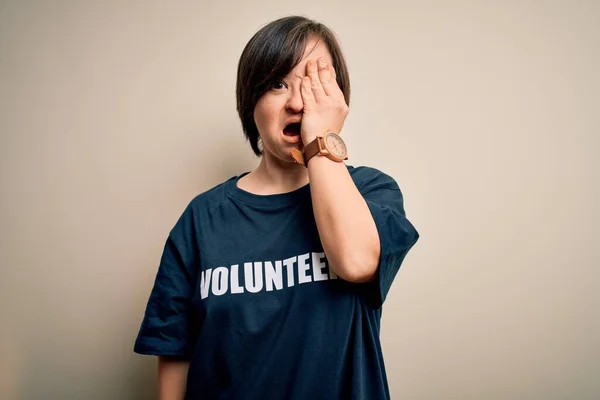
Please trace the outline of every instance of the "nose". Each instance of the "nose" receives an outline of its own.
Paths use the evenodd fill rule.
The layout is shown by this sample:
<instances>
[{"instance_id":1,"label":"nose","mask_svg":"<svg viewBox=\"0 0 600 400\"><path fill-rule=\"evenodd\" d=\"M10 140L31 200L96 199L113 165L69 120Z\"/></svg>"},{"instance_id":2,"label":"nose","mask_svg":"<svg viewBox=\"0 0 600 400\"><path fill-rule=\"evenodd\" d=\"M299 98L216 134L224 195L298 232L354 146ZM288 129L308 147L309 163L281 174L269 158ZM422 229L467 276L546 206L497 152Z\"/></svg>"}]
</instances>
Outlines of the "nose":
<instances>
[{"instance_id":1,"label":"nose","mask_svg":"<svg viewBox=\"0 0 600 400\"><path fill-rule=\"evenodd\" d=\"M298 113L302 112L303 108L303 103L300 91L300 87L294 88L289 91L289 96L286 103L286 107L290 112Z\"/></svg>"}]
</instances>

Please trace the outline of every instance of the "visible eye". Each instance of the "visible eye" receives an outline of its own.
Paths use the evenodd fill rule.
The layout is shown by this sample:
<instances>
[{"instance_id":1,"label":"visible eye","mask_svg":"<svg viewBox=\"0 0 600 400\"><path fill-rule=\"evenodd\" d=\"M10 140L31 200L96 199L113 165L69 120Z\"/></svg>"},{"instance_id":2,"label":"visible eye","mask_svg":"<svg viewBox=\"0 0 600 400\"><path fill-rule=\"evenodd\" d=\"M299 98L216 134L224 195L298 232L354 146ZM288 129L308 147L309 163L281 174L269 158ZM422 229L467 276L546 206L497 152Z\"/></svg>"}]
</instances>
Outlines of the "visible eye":
<instances>
[{"instance_id":1,"label":"visible eye","mask_svg":"<svg viewBox=\"0 0 600 400\"><path fill-rule=\"evenodd\" d=\"M270 84L270 89L275 90L280 90L288 87L284 81L275 81Z\"/></svg>"}]
</instances>

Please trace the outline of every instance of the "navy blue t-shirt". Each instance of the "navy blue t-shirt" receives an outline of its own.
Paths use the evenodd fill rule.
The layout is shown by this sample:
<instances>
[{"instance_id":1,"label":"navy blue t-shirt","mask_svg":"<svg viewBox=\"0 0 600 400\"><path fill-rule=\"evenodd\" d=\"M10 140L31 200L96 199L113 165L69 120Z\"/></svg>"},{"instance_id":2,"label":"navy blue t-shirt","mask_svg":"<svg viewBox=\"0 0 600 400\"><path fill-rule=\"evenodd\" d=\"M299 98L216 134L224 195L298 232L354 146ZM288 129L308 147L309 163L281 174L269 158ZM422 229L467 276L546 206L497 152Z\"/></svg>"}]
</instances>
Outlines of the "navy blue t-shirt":
<instances>
[{"instance_id":1,"label":"navy blue t-shirt","mask_svg":"<svg viewBox=\"0 0 600 400\"><path fill-rule=\"evenodd\" d=\"M230 179L192 199L168 237L134 349L139 354L180 356L190 360L185 399L388 399L389 391L380 343L381 307L401 263L420 236L405 215L402 194L396 182L389 176L373 168L347 166L354 182L366 201L376 224L381 244L380 262L376 280L362 284L350 283L338 278L328 265L319 236L313 212L309 185L288 193L272 195L255 195L238 188L237 181L248 172Z\"/></svg>"}]
</instances>

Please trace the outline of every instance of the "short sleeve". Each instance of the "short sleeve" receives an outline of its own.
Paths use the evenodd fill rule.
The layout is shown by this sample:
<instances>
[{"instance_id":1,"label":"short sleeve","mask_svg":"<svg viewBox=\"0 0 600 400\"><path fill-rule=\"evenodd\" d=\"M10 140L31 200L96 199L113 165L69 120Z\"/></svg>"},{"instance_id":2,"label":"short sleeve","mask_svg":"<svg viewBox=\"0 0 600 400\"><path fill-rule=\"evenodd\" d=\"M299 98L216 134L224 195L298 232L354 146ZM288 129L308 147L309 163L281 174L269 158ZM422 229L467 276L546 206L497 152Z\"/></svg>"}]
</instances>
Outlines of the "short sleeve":
<instances>
[{"instance_id":1,"label":"short sleeve","mask_svg":"<svg viewBox=\"0 0 600 400\"><path fill-rule=\"evenodd\" d=\"M378 231L380 242L380 257L376 279L365 286L369 303L376 308L381 307L388 293L394 279L406 255L418 240L419 234L415 228L406 216L402 192L393 178L373 168L364 167L362 174L365 179L358 187L366 202L372 215Z\"/></svg>"},{"instance_id":2,"label":"short sleeve","mask_svg":"<svg viewBox=\"0 0 600 400\"><path fill-rule=\"evenodd\" d=\"M189 359L193 350L195 334L198 328L191 313L191 306L197 274L199 259L198 244L196 238L193 208L190 204L179 219L168 236L160 262L153 287L151 291L139 332L134 347L134 352L141 354L158 355L182 356Z\"/></svg>"}]
</instances>

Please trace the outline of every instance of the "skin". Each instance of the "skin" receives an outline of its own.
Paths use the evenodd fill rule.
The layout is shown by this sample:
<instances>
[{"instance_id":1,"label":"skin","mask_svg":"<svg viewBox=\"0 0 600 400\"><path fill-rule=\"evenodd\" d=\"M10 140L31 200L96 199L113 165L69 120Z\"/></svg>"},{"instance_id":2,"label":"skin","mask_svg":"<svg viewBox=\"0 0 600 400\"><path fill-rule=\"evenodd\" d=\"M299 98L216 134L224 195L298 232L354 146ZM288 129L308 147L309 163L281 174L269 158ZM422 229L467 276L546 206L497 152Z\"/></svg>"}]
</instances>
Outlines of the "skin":
<instances>
[{"instance_id":1,"label":"skin","mask_svg":"<svg viewBox=\"0 0 600 400\"><path fill-rule=\"evenodd\" d=\"M336 82L331 55L325 44L313 37L307 44L301 61L280 84L276 85L259 99L254 111L254 118L263 143L264 154L258 167L237 182L239 187L254 194L265 195L289 192L310 183L313 209L322 245L330 266L340 278L353 282L367 282L375 278L380 256L380 243L377 229L367 204L355 185L344 163L338 163L319 155L312 158L306 167L294 162L289 151L294 147L301 149L317 137L331 131L340 134L348 111L343 94ZM291 119L302 119L300 140L291 139L283 134L283 130Z\"/></svg>"}]
</instances>

